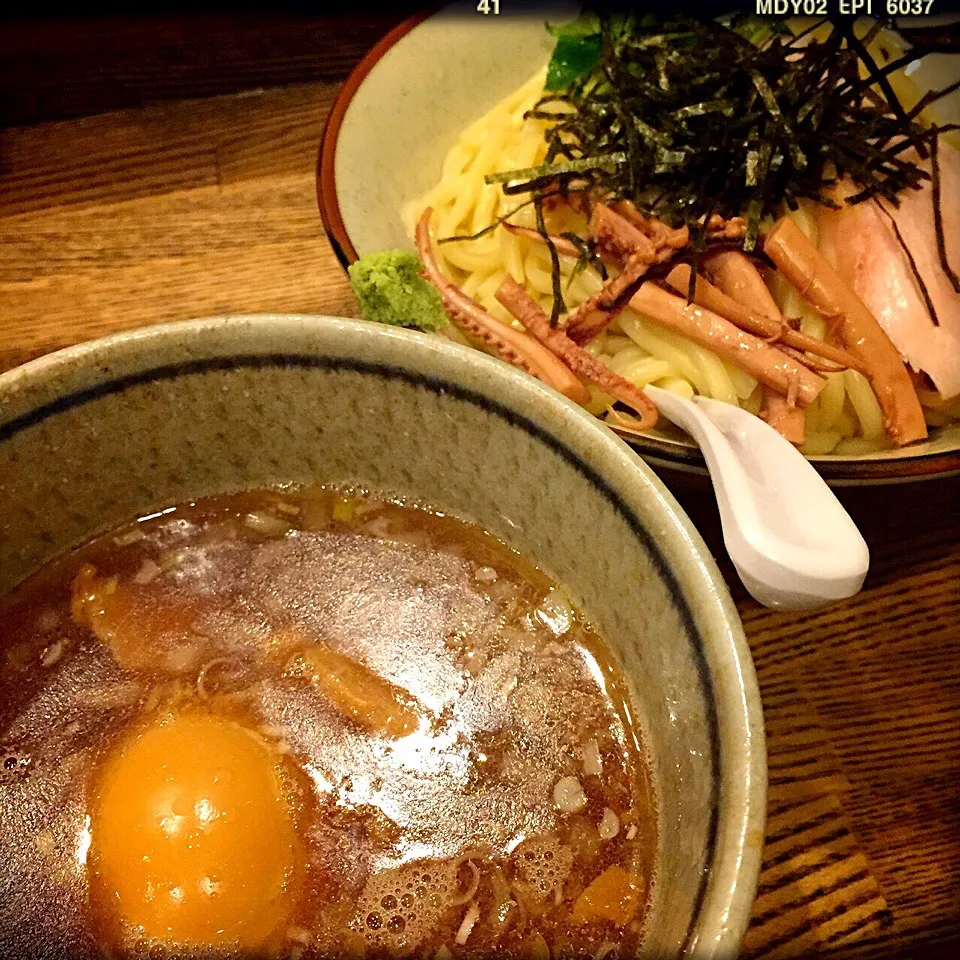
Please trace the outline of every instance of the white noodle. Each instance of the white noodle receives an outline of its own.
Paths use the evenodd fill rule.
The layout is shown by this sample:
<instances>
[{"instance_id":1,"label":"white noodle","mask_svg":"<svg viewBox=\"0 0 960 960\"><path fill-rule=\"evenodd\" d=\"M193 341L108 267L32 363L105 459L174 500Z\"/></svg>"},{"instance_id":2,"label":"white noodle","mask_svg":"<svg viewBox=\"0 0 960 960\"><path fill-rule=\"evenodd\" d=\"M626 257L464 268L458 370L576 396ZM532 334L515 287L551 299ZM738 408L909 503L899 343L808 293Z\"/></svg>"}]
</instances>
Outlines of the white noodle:
<instances>
[{"instance_id":1,"label":"white noodle","mask_svg":"<svg viewBox=\"0 0 960 960\"><path fill-rule=\"evenodd\" d=\"M479 917L480 911L479 904L474 900L468 908L456 935L455 939L455 943L462 946L466 943Z\"/></svg>"},{"instance_id":2,"label":"white noodle","mask_svg":"<svg viewBox=\"0 0 960 960\"><path fill-rule=\"evenodd\" d=\"M475 863L471 860L467 860L466 864L471 871L472 875L471 880L463 894L459 895L451 900L449 906L459 906L473 900L479 886L480 878L479 870Z\"/></svg>"}]
</instances>

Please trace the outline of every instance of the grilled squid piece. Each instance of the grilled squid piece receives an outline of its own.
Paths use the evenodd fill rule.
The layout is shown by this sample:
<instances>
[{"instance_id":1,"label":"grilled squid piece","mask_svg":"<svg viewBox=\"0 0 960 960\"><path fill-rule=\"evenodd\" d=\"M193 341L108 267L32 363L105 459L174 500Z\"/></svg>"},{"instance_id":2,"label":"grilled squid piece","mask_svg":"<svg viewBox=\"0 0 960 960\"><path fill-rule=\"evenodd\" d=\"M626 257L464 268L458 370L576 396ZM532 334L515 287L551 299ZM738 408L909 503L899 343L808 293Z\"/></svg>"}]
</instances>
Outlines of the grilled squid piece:
<instances>
[{"instance_id":1,"label":"grilled squid piece","mask_svg":"<svg viewBox=\"0 0 960 960\"><path fill-rule=\"evenodd\" d=\"M915 387L896 348L873 315L835 269L805 235L788 214L777 222L766 237L763 248L779 269L805 299L815 307L846 348L863 364L884 416L886 432L896 446L927 438L927 428Z\"/></svg>"},{"instance_id":2,"label":"grilled squid piece","mask_svg":"<svg viewBox=\"0 0 960 960\"><path fill-rule=\"evenodd\" d=\"M599 245L609 251L620 260L624 262L634 255L640 255L650 263L654 261L658 245L665 235L657 232L651 232L649 226L643 221L645 229L605 204L598 203L594 205L589 224L590 230Z\"/></svg>"},{"instance_id":3,"label":"grilled squid piece","mask_svg":"<svg viewBox=\"0 0 960 960\"><path fill-rule=\"evenodd\" d=\"M543 346L561 358L571 369L609 395L635 411L636 420L611 411L613 421L622 428L640 432L651 429L657 423L657 410L653 403L633 384L615 373L573 341L562 331L552 327L547 316L520 284L508 276L495 293L497 299Z\"/></svg>"},{"instance_id":4,"label":"grilled squid piece","mask_svg":"<svg viewBox=\"0 0 960 960\"><path fill-rule=\"evenodd\" d=\"M503 323L485 311L480 305L444 276L433 256L429 228L432 209L426 208L417 226L416 239L419 254L425 266L424 275L440 292L443 304L451 320L471 335L496 349L502 358L531 374L575 402L584 405L590 401L589 392L567 365L554 354L528 335Z\"/></svg>"},{"instance_id":5,"label":"grilled squid piece","mask_svg":"<svg viewBox=\"0 0 960 960\"><path fill-rule=\"evenodd\" d=\"M503 222L502 226L507 230L515 235L524 237L545 246L549 239L559 254L574 257L580 257L581 250L567 237L550 234L546 236L535 229L507 222Z\"/></svg>"},{"instance_id":6,"label":"grilled squid piece","mask_svg":"<svg viewBox=\"0 0 960 960\"><path fill-rule=\"evenodd\" d=\"M826 385L826 380L763 340L745 332L715 313L668 292L650 281L645 281L629 302L634 310L707 348L789 399L794 397L801 407L812 402Z\"/></svg>"},{"instance_id":7,"label":"grilled squid piece","mask_svg":"<svg viewBox=\"0 0 960 960\"><path fill-rule=\"evenodd\" d=\"M791 327L786 321L773 319L779 315L779 310L770 316L744 305L715 286L702 276L698 275L695 289L694 302L733 323L741 329L777 346L790 356L791 349L800 352L799 360L818 372L834 372L840 369L850 368L865 374L865 368L857 358L844 349L817 339ZM666 283L685 298L689 289L691 266L687 264L677 264L666 277ZM813 354L829 362L833 365L820 364L803 354Z\"/></svg>"},{"instance_id":8,"label":"grilled squid piece","mask_svg":"<svg viewBox=\"0 0 960 960\"><path fill-rule=\"evenodd\" d=\"M669 234L671 228L661 220L654 217L644 217L631 200L621 200L611 204L611 209L642 231L655 242ZM706 223L704 232L706 240L724 240L733 241L742 239L746 232L746 222L744 218L737 216L726 218L714 213ZM703 227L705 218L701 217L698 222Z\"/></svg>"},{"instance_id":9,"label":"grilled squid piece","mask_svg":"<svg viewBox=\"0 0 960 960\"><path fill-rule=\"evenodd\" d=\"M578 345L584 345L599 335L625 306L632 291L651 267L668 261L689 243L689 232L685 227L673 230L661 221L640 219L634 223L605 204L596 203L593 209L590 225L591 231L601 248L623 260L624 266L621 273L607 282L599 292L587 300L570 316L566 328L566 335Z\"/></svg>"},{"instance_id":10,"label":"grilled squid piece","mask_svg":"<svg viewBox=\"0 0 960 960\"><path fill-rule=\"evenodd\" d=\"M755 314L769 318L779 325L781 336L784 329L782 314L759 272L750 260L741 251L720 251L705 258L706 270L721 292L743 305ZM760 417L796 446L805 443L805 414L783 394L768 385L763 385Z\"/></svg>"}]
</instances>

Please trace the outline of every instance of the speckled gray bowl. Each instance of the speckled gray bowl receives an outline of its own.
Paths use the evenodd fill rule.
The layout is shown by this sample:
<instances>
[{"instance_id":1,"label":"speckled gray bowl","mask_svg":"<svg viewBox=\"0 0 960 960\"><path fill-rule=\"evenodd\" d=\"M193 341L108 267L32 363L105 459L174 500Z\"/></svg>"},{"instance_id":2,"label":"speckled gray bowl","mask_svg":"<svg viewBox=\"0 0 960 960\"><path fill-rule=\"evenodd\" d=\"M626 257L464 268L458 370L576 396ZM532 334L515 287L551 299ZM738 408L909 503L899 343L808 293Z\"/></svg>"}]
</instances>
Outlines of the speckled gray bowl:
<instances>
[{"instance_id":1,"label":"speckled gray bowl","mask_svg":"<svg viewBox=\"0 0 960 960\"><path fill-rule=\"evenodd\" d=\"M736 954L754 897L764 829L766 773L761 709L754 670L735 609L708 551L671 496L631 450L588 415L535 380L472 350L419 334L324 317L259 316L202 320L133 331L62 351L0 376L0 590L7 590L50 557L128 519L197 496L291 481L353 482L432 504L488 528L564 583L598 626L625 666L649 745L662 814L660 864L644 956L728 957Z\"/></svg>"}]
</instances>

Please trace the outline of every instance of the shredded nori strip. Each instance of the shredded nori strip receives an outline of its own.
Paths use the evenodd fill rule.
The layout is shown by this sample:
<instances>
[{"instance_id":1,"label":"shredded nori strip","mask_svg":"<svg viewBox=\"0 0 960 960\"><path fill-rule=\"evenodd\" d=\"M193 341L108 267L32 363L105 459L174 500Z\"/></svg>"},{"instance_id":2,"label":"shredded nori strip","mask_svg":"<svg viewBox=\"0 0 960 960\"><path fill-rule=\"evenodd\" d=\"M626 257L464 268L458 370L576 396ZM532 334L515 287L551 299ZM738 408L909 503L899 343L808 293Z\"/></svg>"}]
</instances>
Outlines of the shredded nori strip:
<instances>
[{"instance_id":1,"label":"shredded nori strip","mask_svg":"<svg viewBox=\"0 0 960 960\"><path fill-rule=\"evenodd\" d=\"M588 267L592 267L604 282L608 279L608 272L598 252L596 243L592 239L583 237L573 232L564 232L559 235L574 244L580 252L578 259L571 273L568 285L581 273Z\"/></svg>"},{"instance_id":2,"label":"shredded nori strip","mask_svg":"<svg viewBox=\"0 0 960 960\"><path fill-rule=\"evenodd\" d=\"M497 218L485 227L472 234L466 235L454 235L437 239L437 245L442 244L461 241L469 241L478 239L493 231L497 227L521 210L529 206L535 202L535 198L530 198Z\"/></svg>"},{"instance_id":3,"label":"shredded nori strip","mask_svg":"<svg viewBox=\"0 0 960 960\"><path fill-rule=\"evenodd\" d=\"M879 198L897 204L900 193L932 181L939 258L956 290L960 282L946 260L935 140L948 127L926 127L917 119L920 111L954 88L929 93L909 112L898 100L888 79L899 60L878 67L867 48L880 23L859 39L847 21L819 20L798 37L774 30L759 47L737 31L745 18L736 16L726 23L680 14L615 21L599 16L599 55L596 64L562 91L548 91L527 115L547 120L545 164L491 175L485 181L501 184L508 195L569 189L572 182L597 199L630 199L645 216L657 216L673 227L687 225L695 242L694 264L703 238L698 226L713 212L723 217L744 216L748 224L742 249L753 252L763 219L776 215L782 202L793 210L804 197L836 208L829 188L839 179L850 178L860 189L847 203ZM562 309L557 251L550 249L554 273L554 323ZM931 156L931 174L900 155L912 145L920 157ZM829 27L826 36L813 40L808 34ZM541 201L537 202L539 230L543 234ZM910 61L925 54L911 50Z\"/></svg>"},{"instance_id":4,"label":"shredded nori strip","mask_svg":"<svg viewBox=\"0 0 960 960\"><path fill-rule=\"evenodd\" d=\"M912 120L916 118L923 110L936 101L953 93L960 88L960 78L946 87L938 90L928 91L908 113L908 117Z\"/></svg>"},{"instance_id":5,"label":"shredded nori strip","mask_svg":"<svg viewBox=\"0 0 960 960\"><path fill-rule=\"evenodd\" d=\"M867 68L868 80L874 81L879 85L888 106L901 125L903 134L910 139L921 157L926 157L926 150L916 125L911 122L890 83L888 76L878 68L867 48L868 38L861 39L857 37L853 23L848 20L843 20L840 27L850 49L854 50L858 58ZM878 20L869 33L878 32L882 25ZM856 83L852 88L857 91L861 85Z\"/></svg>"},{"instance_id":6,"label":"shredded nori strip","mask_svg":"<svg viewBox=\"0 0 960 960\"><path fill-rule=\"evenodd\" d=\"M559 163L550 163L537 167L487 174L484 179L486 184L504 183L503 192L527 192L516 189L514 182L533 177L553 179L571 174L588 172L595 169L608 168L613 169L625 159L623 153L611 156L586 157Z\"/></svg>"},{"instance_id":7,"label":"shredded nori strip","mask_svg":"<svg viewBox=\"0 0 960 960\"><path fill-rule=\"evenodd\" d=\"M547 229L543 213L543 194L537 190L534 195L534 207L536 214L536 223L538 231L543 236L550 255L553 299L550 322L551 327L556 327L559 319L560 313L566 310L561 285L559 255L554 242Z\"/></svg>"}]
</instances>

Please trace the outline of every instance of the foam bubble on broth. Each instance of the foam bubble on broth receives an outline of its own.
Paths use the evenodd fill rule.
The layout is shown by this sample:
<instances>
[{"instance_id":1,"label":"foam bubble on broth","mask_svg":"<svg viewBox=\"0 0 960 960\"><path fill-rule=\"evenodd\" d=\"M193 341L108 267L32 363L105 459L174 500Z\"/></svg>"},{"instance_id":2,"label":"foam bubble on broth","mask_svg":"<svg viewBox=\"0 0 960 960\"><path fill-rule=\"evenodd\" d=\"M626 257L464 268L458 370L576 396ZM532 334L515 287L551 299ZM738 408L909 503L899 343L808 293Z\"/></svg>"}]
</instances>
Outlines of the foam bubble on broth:
<instances>
[{"instance_id":1,"label":"foam bubble on broth","mask_svg":"<svg viewBox=\"0 0 960 960\"><path fill-rule=\"evenodd\" d=\"M382 870L369 879L363 891L353 926L361 933L368 946L374 950L389 950L404 953L426 940L444 914L450 910L449 903L456 891L456 864L440 861L436 862L423 862Z\"/></svg>"},{"instance_id":2,"label":"foam bubble on broth","mask_svg":"<svg viewBox=\"0 0 960 960\"><path fill-rule=\"evenodd\" d=\"M514 884L518 894L526 898L527 904L542 904L551 896L562 890L567 881L574 859L574 853L570 846L561 843L558 837L548 835L535 838L522 844L517 848Z\"/></svg>"},{"instance_id":3,"label":"foam bubble on broth","mask_svg":"<svg viewBox=\"0 0 960 960\"><path fill-rule=\"evenodd\" d=\"M554 948L589 956L610 939L622 940L624 956L639 937L642 917L625 930L571 924L572 903L588 882L613 863L652 877L656 832L649 781L618 687L617 670L597 638L547 577L493 539L451 518L349 492L316 488L213 498L125 528L49 565L0 604L0 747L14 762L0 773L0 854L18 879L17 897L0 897L0 952L4 957L51 956L66 942L71 958L95 953L100 920L90 910L83 850L92 779L104 753L134 725L164 709L204 709L257 729L298 772L304 792L297 819L307 863L302 895L290 919L292 955L321 956L349 949L372 956L448 949L456 956L512 949L540 935ZM407 735L371 730L348 719L314 683L287 670L290 632L360 663L415 703L420 724ZM117 663L109 642L70 618L70 582L84 563L158 604L178 603L198 612L177 636L125 638L150 653ZM581 777L587 801L582 813L557 811L553 788L564 777ZM477 869L477 889L469 904L452 903L463 889L467 856ZM584 748L595 740L603 775L583 777ZM608 808L625 824L615 837L602 840L597 828Z\"/></svg>"}]
</instances>

